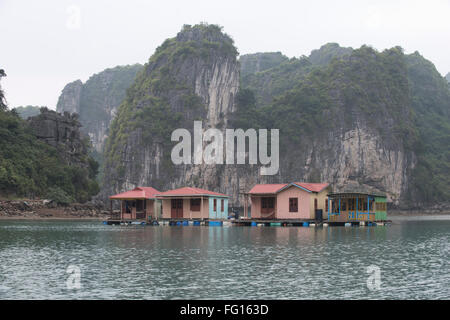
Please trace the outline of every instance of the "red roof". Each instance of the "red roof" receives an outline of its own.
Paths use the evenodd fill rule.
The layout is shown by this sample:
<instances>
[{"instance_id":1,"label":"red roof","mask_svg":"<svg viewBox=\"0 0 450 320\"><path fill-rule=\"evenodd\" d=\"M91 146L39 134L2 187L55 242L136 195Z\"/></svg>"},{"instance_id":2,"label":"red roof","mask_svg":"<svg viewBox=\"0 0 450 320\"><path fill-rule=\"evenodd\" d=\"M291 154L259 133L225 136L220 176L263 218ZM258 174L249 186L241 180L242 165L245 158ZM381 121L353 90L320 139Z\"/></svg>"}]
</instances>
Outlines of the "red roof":
<instances>
[{"instance_id":1,"label":"red roof","mask_svg":"<svg viewBox=\"0 0 450 320\"><path fill-rule=\"evenodd\" d=\"M323 190L325 188L329 186L329 183L310 183L296 182L291 183L306 189L312 192L319 192Z\"/></svg>"},{"instance_id":2,"label":"red roof","mask_svg":"<svg viewBox=\"0 0 450 320\"><path fill-rule=\"evenodd\" d=\"M249 192L249 193L254 194L274 194L278 192L281 189L287 186L289 184L256 184Z\"/></svg>"},{"instance_id":3,"label":"red roof","mask_svg":"<svg viewBox=\"0 0 450 320\"><path fill-rule=\"evenodd\" d=\"M184 188L175 189L164 192L158 193L157 196L167 197L174 196L215 196L228 197L227 195L210 191L208 190L198 188L186 187L182 187Z\"/></svg>"},{"instance_id":4,"label":"red roof","mask_svg":"<svg viewBox=\"0 0 450 320\"><path fill-rule=\"evenodd\" d=\"M151 187L136 187L135 189L114 195L109 197L111 199L154 199L156 194L161 192Z\"/></svg>"},{"instance_id":5,"label":"red roof","mask_svg":"<svg viewBox=\"0 0 450 320\"><path fill-rule=\"evenodd\" d=\"M319 192L330 185L327 183L308 183L298 182L294 182L289 184L259 184L254 186L249 192L251 194L275 194L279 192L283 189L289 186L297 186L307 190L311 192Z\"/></svg>"}]
</instances>

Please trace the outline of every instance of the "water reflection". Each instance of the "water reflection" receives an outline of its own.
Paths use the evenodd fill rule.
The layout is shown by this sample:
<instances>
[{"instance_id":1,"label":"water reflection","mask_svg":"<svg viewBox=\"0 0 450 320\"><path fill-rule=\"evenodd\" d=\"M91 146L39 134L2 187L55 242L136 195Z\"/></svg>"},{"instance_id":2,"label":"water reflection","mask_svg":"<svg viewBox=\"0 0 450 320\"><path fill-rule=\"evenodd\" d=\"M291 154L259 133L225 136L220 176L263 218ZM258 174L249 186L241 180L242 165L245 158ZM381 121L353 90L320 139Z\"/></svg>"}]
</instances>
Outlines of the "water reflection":
<instances>
[{"instance_id":1,"label":"water reflection","mask_svg":"<svg viewBox=\"0 0 450 320\"><path fill-rule=\"evenodd\" d=\"M320 228L286 227L140 227L112 227L93 222L0 221L0 299L78 299L82 298L105 299L288 299L341 299L450 298L450 268L448 262L450 220L428 220L402 219L387 227L336 227ZM66 288L66 267L71 264L80 266L82 289L73 291ZM366 268L372 264L381 267L381 291L369 291L366 285L367 277Z\"/></svg>"}]
</instances>

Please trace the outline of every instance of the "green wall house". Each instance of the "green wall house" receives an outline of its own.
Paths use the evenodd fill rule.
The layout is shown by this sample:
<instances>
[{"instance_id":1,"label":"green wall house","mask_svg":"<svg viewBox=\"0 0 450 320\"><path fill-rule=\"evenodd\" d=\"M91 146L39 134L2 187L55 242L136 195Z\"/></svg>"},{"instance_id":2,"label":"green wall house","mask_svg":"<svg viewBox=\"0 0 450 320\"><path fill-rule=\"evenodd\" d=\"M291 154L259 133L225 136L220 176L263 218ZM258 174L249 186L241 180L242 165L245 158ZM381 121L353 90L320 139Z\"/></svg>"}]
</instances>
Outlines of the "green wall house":
<instances>
[{"instance_id":1,"label":"green wall house","mask_svg":"<svg viewBox=\"0 0 450 320\"><path fill-rule=\"evenodd\" d=\"M328 202L327 209L329 221L343 222L358 221L382 221L387 220L387 203L385 195L356 192L344 192L342 193L334 193L328 194Z\"/></svg>"},{"instance_id":2,"label":"green wall house","mask_svg":"<svg viewBox=\"0 0 450 320\"><path fill-rule=\"evenodd\" d=\"M375 220L378 221L383 220L387 220L387 200L386 196L375 196Z\"/></svg>"}]
</instances>

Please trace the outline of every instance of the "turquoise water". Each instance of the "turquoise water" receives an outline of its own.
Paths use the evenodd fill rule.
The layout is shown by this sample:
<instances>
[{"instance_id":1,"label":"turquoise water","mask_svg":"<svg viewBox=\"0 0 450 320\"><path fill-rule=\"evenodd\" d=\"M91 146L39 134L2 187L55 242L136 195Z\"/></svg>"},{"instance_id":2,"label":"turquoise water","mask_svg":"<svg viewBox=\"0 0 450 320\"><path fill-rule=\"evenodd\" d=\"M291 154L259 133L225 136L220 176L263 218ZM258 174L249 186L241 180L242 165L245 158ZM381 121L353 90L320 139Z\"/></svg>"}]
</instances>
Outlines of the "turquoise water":
<instances>
[{"instance_id":1,"label":"turquoise water","mask_svg":"<svg viewBox=\"0 0 450 320\"><path fill-rule=\"evenodd\" d=\"M450 217L414 218L398 218L388 227L339 227L317 228L289 227L171 227L167 226L151 227L106 226L99 222L61 221L0 221L0 299L450 299L449 237L450 233ZM80 268L80 289L69 289L66 282L69 276L67 269L70 264ZM367 286L369 266L379 267L381 284L372 290Z\"/></svg>"}]
</instances>

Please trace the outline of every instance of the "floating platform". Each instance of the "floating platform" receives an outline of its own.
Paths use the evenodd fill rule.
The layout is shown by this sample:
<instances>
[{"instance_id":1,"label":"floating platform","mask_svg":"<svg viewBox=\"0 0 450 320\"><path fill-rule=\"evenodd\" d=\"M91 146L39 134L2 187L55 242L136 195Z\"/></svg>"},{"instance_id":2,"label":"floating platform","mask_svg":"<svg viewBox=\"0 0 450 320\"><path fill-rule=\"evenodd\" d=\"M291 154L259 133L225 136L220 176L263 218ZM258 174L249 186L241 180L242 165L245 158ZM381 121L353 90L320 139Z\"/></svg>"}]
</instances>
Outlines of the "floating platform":
<instances>
[{"instance_id":1,"label":"floating platform","mask_svg":"<svg viewBox=\"0 0 450 320\"><path fill-rule=\"evenodd\" d=\"M391 224L392 220L372 221L327 221L329 220L318 221L311 219L296 220L292 219L285 220L261 219L249 219L227 220L192 219L163 219L147 221L143 220L130 220L110 219L102 222L106 225L123 225L130 226L135 225L146 226L157 226L161 225L176 226L209 226L213 227L232 226L270 227L322 227L335 226L350 227L359 226L363 227L380 226Z\"/></svg>"}]
</instances>

